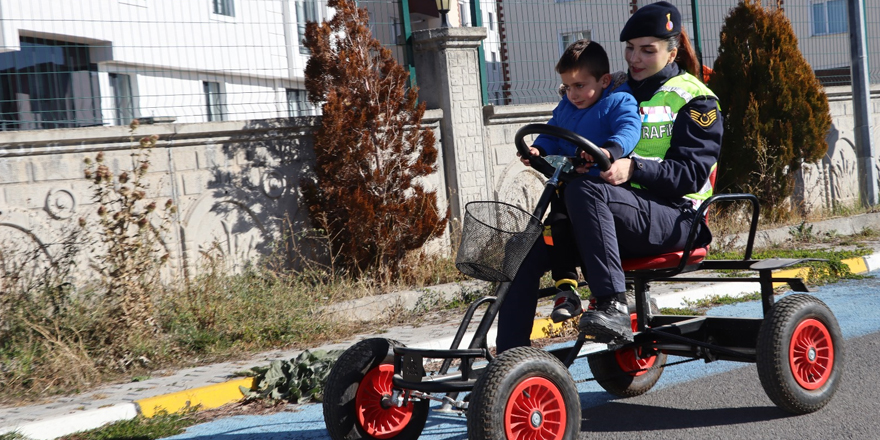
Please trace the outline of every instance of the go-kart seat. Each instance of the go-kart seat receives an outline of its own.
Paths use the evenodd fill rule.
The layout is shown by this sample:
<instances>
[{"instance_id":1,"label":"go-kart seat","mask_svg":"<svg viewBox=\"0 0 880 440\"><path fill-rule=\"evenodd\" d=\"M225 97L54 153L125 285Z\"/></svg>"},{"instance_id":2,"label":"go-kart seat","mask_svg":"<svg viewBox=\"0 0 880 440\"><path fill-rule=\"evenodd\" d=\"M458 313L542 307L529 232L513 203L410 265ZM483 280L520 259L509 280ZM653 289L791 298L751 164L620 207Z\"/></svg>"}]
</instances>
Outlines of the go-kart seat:
<instances>
[{"instance_id":1,"label":"go-kart seat","mask_svg":"<svg viewBox=\"0 0 880 440\"><path fill-rule=\"evenodd\" d=\"M694 249L692 247L697 229L692 227L684 249L680 251L661 254L662 255L627 259L621 261L624 272L637 271L645 271L669 269L673 269L677 268L676 272L680 272L689 267L694 267L704 260L708 253L708 246ZM712 170L709 179L710 185L714 188L717 168ZM708 217L708 204L705 206L701 206L704 218ZM686 257L686 261L683 265L681 263Z\"/></svg>"},{"instance_id":2,"label":"go-kart seat","mask_svg":"<svg viewBox=\"0 0 880 440\"><path fill-rule=\"evenodd\" d=\"M622 264L624 272L640 270L668 269L677 267L684 256L684 251L676 251L678 252L666 253L656 256L626 259L622 260ZM704 260L708 252L708 247L694 249L690 252L685 266L695 265Z\"/></svg>"}]
</instances>

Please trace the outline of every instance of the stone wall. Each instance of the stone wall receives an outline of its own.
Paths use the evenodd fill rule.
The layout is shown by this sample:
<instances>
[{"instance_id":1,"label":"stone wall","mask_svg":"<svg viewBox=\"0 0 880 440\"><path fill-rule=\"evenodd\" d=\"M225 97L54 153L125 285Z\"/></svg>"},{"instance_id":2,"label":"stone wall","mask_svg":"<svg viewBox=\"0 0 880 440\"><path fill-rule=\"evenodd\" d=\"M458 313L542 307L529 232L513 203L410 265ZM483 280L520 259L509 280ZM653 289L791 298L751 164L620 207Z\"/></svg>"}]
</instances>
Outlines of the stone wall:
<instances>
[{"instance_id":1,"label":"stone wall","mask_svg":"<svg viewBox=\"0 0 880 440\"><path fill-rule=\"evenodd\" d=\"M145 178L149 185L148 197L155 198L160 206L169 198L179 208L164 239L173 272L192 276L207 254L221 253L232 270L277 250L320 259L321 249L291 249L281 238L309 229L308 213L299 207L299 181L314 162L312 133L319 118L284 118L279 119L209 123L141 125L133 135L124 127L105 127L9 132L0 132L0 241L3 250L25 254L33 250L41 263L57 259L63 251L61 242L66 232L78 227L80 218L95 219L98 207L94 202L91 182L84 178L85 160L103 151L104 161L115 175L133 167L132 149L143 136L157 135L159 139L150 156L151 167ZM426 113L424 124L439 136L439 111ZM444 188L438 179L443 172L425 182L430 188ZM447 206L445 191L439 190L440 207ZM86 271L89 263L86 259L79 269Z\"/></svg>"},{"instance_id":2,"label":"stone wall","mask_svg":"<svg viewBox=\"0 0 880 440\"><path fill-rule=\"evenodd\" d=\"M824 158L818 164L806 164L798 176L794 203L802 203L807 212L818 211L833 211L850 208L860 205L859 186L859 172L854 129L855 123L853 111L852 92L851 87L831 87L826 89L832 121L832 127L827 138L829 149ZM877 153L877 144L880 140L880 86L873 86L872 90L871 107L871 124L875 155L873 162L875 169L875 176L880 174L880 157Z\"/></svg>"}]
</instances>

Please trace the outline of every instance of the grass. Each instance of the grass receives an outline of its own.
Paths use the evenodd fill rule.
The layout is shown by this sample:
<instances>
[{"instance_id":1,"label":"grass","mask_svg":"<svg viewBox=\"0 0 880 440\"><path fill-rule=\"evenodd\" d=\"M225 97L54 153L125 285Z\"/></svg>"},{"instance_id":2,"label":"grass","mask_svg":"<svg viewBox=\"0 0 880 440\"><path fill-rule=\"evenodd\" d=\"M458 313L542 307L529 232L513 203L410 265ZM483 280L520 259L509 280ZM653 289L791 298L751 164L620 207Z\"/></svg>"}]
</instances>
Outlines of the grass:
<instances>
[{"instance_id":1,"label":"grass","mask_svg":"<svg viewBox=\"0 0 880 440\"><path fill-rule=\"evenodd\" d=\"M115 422L96 429L81 432L61 437L59 440L111 440L115 439L138 440L153 440L183 433L184 429L201 421L193 416L192 412L186 413L160 414L150 418L139 416L129 420Z\"/></svg>"},{"instance_id":2,"label":"grass","mask_svg":"<svg viewBox=\"0 0 880 440\"><path fill-rule=\"evenodd\" d=\"M9 325L0 329L0 402L21 403L72 392L78 393L105 383L143 380L159 370L191 366L245 357L258 352L276 349L307 349L366 330L363 324L321 319L323 307L347 300L405 288L414 288L463 280L450 258L438 257L428 263L421 259L420 274L412 274L404 281L382 284L366 277L359 280L340 274L324 274L317 276L314 272L273 270L270 265L251 267L236 275L219 270L210 271L186 284L155 289L155 330L131 333L112 342L114 350L108 350L101 344L108 339L107 329L114 326L108 305L101 301L99 293L83 289L63 310L53 310L46 301L23 301L7 305L18 319L6 321ZM451 306L437 299L407 316L402 311L397 320L416 320L436 309ZM452 305L461 306L470 301L464 298ZM369 330L378 330L374 323Z\"/></svg>"},{"instance_id":3,"label":"grass","mask_svg":"<svg viewBox=\"0 0 880 440\"><path fill-rule=\"evenodd\" d=\"M185 428L201 422L201 420L195 417L193 411L185 413L169 414L165 413L149 418L138 416L132 419L111 423L99 428L80 432L60 437L58 440L111 440L115 439L138 440L153 440L183 433ZM27 436L14 432L0 434L0 440L28 440Z\"/></svg>"}]
</instances>

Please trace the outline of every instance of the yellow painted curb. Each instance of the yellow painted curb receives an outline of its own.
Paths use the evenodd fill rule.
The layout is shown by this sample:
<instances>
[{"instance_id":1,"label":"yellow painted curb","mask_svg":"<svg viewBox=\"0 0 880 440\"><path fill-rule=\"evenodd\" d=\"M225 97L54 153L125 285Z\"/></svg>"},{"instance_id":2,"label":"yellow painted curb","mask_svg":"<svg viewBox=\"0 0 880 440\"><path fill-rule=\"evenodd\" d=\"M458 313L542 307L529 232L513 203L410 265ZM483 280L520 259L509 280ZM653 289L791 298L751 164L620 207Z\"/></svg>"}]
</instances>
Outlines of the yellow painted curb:
<instances>
[{"instance_id":1,"label":"yellow painted curb","mask_svg":"<svg viewBox=\"0 0 880 440\"><path fill-rule=\"evenodd\" d=\"M551 319L547 318L540 318L535 320L533 326L531 334L529 339L538 339L547 337L547 333L544 329L548 327L553 328L554 324Z\"/></svg>"},{"instance_id":2,"label":"yellow painted curb","mask_svg":"<svg viewBox=\"0 0 880 440\"><path fill-rule=\"evenodd\" d=\"M785 269L779 271L773 272L773 277L786 278L808 278L810 272L810 268L806 267L801 268ZM787 285L787 283L781 282L772 283L774 288L775 288Z\"/></svg>"},{"instance_id":3,"label":"yellow painted curb","mask_svg":"<svg viewBox=\"0 0 880 440\"><path fill-rule=\"evenodd\" d=\"M841 261L849 267L851 271L856 274L864 273L868 271L868 268L864 257L856 257L852 258Z\"/></svg>"},{"instance_id":4,"label":"yellow painted curb","mask_svg":"<svg viewBox=\"0 0 880 440\"><path fill-rule=\"evenodd\" d=\"M781 270L773 273L773 277L788 278L793 278L797 277L802 278L807 278L810 273L810 268L806 267L798 268ZM865 261L864 257L856 257L842 260L842 263L848 266L853 274L857 274L864 273L868 271L867 265ZM774 287L779 287L785 285L785 283L774 283Z\"/></svg>"},{"instance_id":5,"label":"yellow painted curb","mask_svg":"<svg viewBox=\"0 0 880 440\"><path fill-rule=\"evenodd\" d=\"M249 389L253 387L255 378L249 377L211 385L135 401L141 414L145 417L149 418L164 410L169 414L200 405L200 409L207 409L216 408L238 400L244 397L239 388L244 387Z\"/></svg>"}]
</instances>

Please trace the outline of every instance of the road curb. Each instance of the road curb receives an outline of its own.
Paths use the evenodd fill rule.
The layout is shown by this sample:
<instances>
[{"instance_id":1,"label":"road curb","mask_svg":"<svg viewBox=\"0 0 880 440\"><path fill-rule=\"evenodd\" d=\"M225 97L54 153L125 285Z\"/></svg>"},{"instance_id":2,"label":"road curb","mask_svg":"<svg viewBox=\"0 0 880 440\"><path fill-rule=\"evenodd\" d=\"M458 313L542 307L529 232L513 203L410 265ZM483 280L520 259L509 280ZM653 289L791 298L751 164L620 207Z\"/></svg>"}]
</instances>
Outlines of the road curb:
<instances>
[{"instance_id":1,"label":"road curb","mask_svg":"<svg viewBox=\"0 0 880 440\"><path fill-rule=\"evenodd\" d=\"M255 381L254 377L243 378L168 394L142 399L135 401L142 416L149 418L161 412L174 413L198 406L201 409L213 409L239 400L244 396L241 391L241 387L252 390Z\"/></svg>"},{"instance_id":2,"label":"road curb","mask_svg":"<svg viewBox=\"0 0 880 440\"><path fill-rule=\"evenodd\" d=\"M94 429L109 423L132 419L138 415L137 405L133 402L106 407L39 421L33 422L18 426L0 428L0 434L15 432L33 440L52 440L59 437L82 431Z\"/></svg>"}]
</instances>

